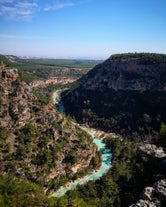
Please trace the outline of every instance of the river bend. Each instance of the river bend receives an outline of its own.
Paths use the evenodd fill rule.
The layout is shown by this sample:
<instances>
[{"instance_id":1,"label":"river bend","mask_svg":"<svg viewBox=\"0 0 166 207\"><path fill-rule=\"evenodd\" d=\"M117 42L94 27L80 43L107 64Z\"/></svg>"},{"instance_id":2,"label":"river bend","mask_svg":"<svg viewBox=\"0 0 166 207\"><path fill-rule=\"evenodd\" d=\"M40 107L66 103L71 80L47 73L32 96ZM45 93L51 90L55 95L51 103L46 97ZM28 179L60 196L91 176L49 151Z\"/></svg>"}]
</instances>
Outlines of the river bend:
<instances>
[{"instance_id":1,"label":"river bend","mask_svg":"<svg viewBox=\"0 0 166 207\"><path fill-rule=\"evenodd\" d=\"M108 172L108 171L111 167L112 166L111 161L112 154L110 150L107 148L105 143L100 139L95 138L94 133L95 135L95 131L90 131L86 129L81 127L83 129L90 134L93 140L93 143L96 144L96 145L101 152L102 160L102 162L100 168L88 175L78 179L65 185L65 186L60 187L56 192L51 195L52 196L56 197L60 197L64 195L67 191L75 189L77 186L93 180L94 181L100 179L104 174ZM64 107L61 101L59 105L57 100L58 96L58 92L54 92L53 96L53 100L54 104L58 104L58 105L58 107L59 111L64 113Z\"/></svg>"}]
</instances>

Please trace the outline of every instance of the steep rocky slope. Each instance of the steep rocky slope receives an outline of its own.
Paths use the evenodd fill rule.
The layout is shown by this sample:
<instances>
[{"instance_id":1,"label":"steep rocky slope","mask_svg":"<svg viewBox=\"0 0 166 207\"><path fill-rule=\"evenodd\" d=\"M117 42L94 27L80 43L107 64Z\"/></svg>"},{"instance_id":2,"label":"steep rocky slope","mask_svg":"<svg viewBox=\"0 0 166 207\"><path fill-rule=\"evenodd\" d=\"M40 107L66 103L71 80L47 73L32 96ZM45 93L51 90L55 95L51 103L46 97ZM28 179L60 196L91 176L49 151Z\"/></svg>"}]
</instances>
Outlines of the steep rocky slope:
<instances>
[{"instance_id":1,"label":"steep rocky slope","mask_svg":"<svg viewBox=\"0 0 166 207\"><path fill-rule=\"evenodd\" d=\"M150 134L152 130L157 130L160 128L161 122L165 122L166 112L165 108L166 104L166 55L142 53L134 54L127 54L113 55L103 63L98 65L95 67L79 80L76 88L64 94L63 100L66 110L66 112L75 117L79 121L95 127L101 128L108 131L113 131L122 134L130 134L135 132L135 134Z\"/></svg>"},{"instance_id":2,"label":"steep rocky slope","mask_svg":"<svg viewBox=\"0 0 166 207\"><path fill-rule=\"evenodd\" d=\"M134 204L129 207L136 207L145 206L154 207L159 206L157 207L163 206L166 201L166 180L161 180L155 183L154 183L153 187L147 187L145 188L140 196L140 200L135 204Z\"/></svg>"},{"instance_id":3,"label":"steep rocky slope","mask_svg":"<svg viewBox=\"0 0 166 207\"><path fill-rule=\"evenodd\" d=\"M42 107L38 104L35 96L33 95L31 87L25 83L20 81L17 69L13 68L7 68L1 63L0 74L0 170L0 176L7 174L10 174L33 181L43 186L47 189L48 188L56 189L59 185L63 184L77 175L87 168L90 164L92 159L94 159L96 148L92 143L91 137L75 125L72 124L71 121L60 114L52 103Z\"/></svg>"}]
</instances>

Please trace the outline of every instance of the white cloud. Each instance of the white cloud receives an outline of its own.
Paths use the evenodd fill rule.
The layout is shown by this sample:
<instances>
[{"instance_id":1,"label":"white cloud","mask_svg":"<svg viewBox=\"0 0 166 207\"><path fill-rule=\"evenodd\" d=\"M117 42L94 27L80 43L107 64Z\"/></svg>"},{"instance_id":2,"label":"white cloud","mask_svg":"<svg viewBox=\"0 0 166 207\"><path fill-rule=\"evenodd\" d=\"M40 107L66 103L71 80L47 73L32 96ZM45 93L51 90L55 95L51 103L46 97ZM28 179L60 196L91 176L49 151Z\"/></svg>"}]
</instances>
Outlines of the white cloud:
<instances>
[{"instance_id":1,"label":"white cloud","mask_svg":"<svg viewBox=\"0 0 166 207\"><path fill-rule=\"evenodd\" d=\"M45 6L44 9L44 11L57 10L71 7L76 6L80 4L84 4L90 1L91 0L79 0L81 1L77 0L65 0L57 1L59 0L55 1L55 0Z\"/></svg>"},{"instance_id":2,"label":"white cloud","mask_svg":"<svg viewBox=\"0 0 166 207\"><path fill-rule=\"evenodd\" d=\"M35 2L17 2L16 6L17 4L17 7L23 8L27 9L25 8L34 8L38 7L37 3Z\"/></svg>"},{"instance_id":3,"label":"white cloud","mask_svg":"<svg viewBox=\"0 0 166 207\"><path fill-rule=\"evenodd\" d=\"M26 20L30 20L35 12L37 11L39 6L38 5L36 1L36 0L27 1L27 0L22 1L20 0L0 0L0 16L2 16L9 19L14 19L18 20L19 19Z\"/></svg>"},{"instance_id":4,"label":"white cloud","mask_svg":"<svg viewBox=\"0 0 166 207\"><path fill-rule=\"evenodd\" d=\"M44 10L47 11L53 10L57 10L65 8L74 6L76 4L73 2L68 2L60 1L62 2L56 1L52 3L52 4L45 6Z\"/></svg>"},{"instance_id":5,"label":"white cloud","mask_svg":"<svg viewBox=\"0 0 166 207\"><path fill-rule=\"evenodd\" d=\"M59 10L61 9L73 7L78 5L87 3L88 2L92 0L50 0L46 1L47 3L44 3L45 1L37 0L0 0L0 16L1 16L8 19L17 20L23 20L23 21L32 19L32 18L35 14L35 13L43 10L48 12L54 10Z\"/></svg>"}]
</instances>

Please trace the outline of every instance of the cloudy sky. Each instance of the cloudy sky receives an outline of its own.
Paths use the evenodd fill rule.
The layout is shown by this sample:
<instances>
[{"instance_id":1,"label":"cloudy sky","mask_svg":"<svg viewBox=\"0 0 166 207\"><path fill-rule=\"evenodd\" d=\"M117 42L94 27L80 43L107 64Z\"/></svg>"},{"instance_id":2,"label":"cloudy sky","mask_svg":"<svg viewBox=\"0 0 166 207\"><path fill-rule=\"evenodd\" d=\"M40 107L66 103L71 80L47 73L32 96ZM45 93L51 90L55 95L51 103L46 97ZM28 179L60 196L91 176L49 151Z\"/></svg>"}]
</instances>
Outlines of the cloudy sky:
<instances>
[{"instance_id":1,"label":"cloudy sky","mask_svg":"<svg viewBox=\"0 0 166 207\"><path fill-rule=\"evenodd\" d=\"M149 52L166 53L166 0L0 0L0 54L11 54L21 56L28 56L58 58L108 58L112 53L133 52Z\"/></svg>"}]
</instances>

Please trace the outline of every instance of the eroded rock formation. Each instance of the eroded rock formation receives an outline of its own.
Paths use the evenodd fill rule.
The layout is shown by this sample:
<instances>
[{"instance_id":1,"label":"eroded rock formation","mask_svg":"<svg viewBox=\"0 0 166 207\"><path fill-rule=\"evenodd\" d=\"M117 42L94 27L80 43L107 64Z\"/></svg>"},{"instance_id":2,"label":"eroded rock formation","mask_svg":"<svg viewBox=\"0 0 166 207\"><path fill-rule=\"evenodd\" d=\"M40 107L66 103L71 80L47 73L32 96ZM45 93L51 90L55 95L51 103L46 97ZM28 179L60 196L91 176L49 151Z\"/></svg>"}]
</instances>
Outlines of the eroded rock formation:
<instances>
[{"instance_id":1,"label":"eroded rock formation","mask_svg":"<svg viewBox=\"0 0 166 207\"><path fill-rule=\"evenodd\" d=\"M166 180L159 180L151 187L147 187L145 188L140 196L140 198L137 203L131 205L130 207L164 207L166 202Z\"/></svg>"}]
</instances>

